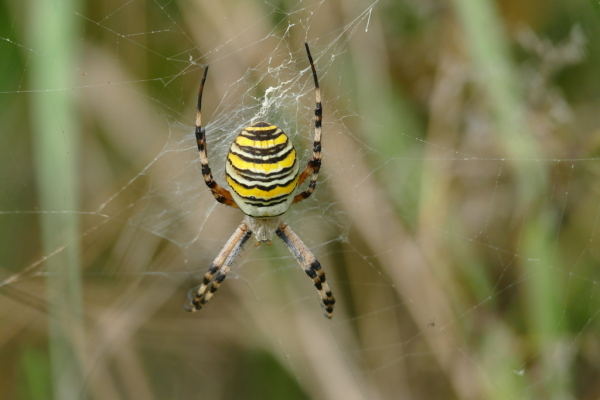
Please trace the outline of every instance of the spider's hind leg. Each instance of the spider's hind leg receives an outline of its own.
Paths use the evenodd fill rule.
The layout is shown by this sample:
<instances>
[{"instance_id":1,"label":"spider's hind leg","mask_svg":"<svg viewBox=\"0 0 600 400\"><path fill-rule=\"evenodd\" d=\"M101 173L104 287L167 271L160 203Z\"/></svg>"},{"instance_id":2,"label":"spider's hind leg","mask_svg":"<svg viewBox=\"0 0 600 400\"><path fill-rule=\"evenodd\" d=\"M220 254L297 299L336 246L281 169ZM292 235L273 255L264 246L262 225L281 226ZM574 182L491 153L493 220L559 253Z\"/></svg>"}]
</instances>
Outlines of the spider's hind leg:
<instances>
[{"instance_id":1,"label":"spider's hind leg","mask_svg":"<svg viewBox=\"0 0 600 400\"><path fill-rule=\"evenodd\" d=\"M319 262L297 235L291 229L286 223L282 222L276 233L286 245L297 261L311 279L321 298L322 305L326 311L325 316L330 319L334 309L335 299L328 284L324 273Z\"/></svg>"},{"instance_id":2,"label":"spider's hind leg","mask_svg":"<svg viewBox=\"0 0 600 400\"><path fill-rule=\"evenodd\" d=\"M193 312L202 309L205 304L208 303L214 294L218 289L229 271L233 262L245 244L252 234L252 232L246 223L242 222L227 242L219 254L213 262L204 276L203 281L195 292L193 288L188 294L188 299L189 303L183 306L188 311Z\"/></svg>"}]
</instances>

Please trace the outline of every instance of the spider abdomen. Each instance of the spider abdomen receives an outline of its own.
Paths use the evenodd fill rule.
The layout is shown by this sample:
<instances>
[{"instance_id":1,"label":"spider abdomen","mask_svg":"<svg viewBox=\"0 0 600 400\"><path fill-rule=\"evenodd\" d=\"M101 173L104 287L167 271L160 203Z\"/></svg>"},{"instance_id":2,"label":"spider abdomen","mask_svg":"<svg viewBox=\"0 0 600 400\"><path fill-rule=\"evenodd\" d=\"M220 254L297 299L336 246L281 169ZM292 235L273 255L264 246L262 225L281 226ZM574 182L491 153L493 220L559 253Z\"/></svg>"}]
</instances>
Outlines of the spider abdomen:
<instances>
[{"instance_id":1,"label":"spider abdomen","mask_svg":"<svg viewBox=\"0 0 600 400\"><path fill-rule=\"evenodd\" d=\"M238 206L246 214L255 218L276 217L286 212L293 200L293 193L298 183L298 164L294 147L287 135L278 127L265 122L259 122L244 128L231 145L227 158L226 169L226 179L232 190L232 196Z\"/></svg>"}]
</instances>

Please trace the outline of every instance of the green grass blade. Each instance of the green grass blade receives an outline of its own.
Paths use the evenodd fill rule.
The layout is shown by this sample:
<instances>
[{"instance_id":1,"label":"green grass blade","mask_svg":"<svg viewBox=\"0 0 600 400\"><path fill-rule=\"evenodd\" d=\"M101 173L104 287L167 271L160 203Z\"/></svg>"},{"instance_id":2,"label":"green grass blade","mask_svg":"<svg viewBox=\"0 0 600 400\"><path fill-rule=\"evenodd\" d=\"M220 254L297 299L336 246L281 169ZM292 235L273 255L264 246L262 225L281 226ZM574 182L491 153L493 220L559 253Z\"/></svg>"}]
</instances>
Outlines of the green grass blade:
<instances>
[{"instance_id":1,"label":"green grass blade","mask_svg":"<svg viewBox=\"0 0 600 400\"><path fill-rule=\"evenodd\" d=\"M461 23L464 33L464 37L478 79L487 94L490 110L495 120L495 126L499 139L507 158L513 161L512 166L518 176L520 198L524 207L528 207L533 199L545 191L547 187L544 164L540 161L541 150L529 129L525 118L526 106L523 93L519 90L519 79L516 74L509 50L508 41L503 31L501 17L495 7L495 3L489 0L455 0L453 4ZM532 162L522 162L525 159L538 161Z\"/></svg>"},{"instance_id":2,"label":"green grass blade","mask_svg":"<svg viewBox=\"0 0 600 400\"><path fill-rule=\"evenodd\" d=\"M49 338L54 398L64 400L81 398L82 309L81 284L78 238L79 223L78 216L72 212L78 209L78 123L75 94L79 92L71 90L79 74L76 67L76 59L78 51L78 30L79 18L75 12L78 4L77 0L63 1L59 3L40 0L29 4L29 36L32 49L42 49L32 58L29 71L31 87L48 92L36 93L32 98L33 143L39 202L41 211L67 211L63 213L40 213L43 248L43 254L50 254L61 250L47 260L48 282Z\"/></svg>"}]
</instances>

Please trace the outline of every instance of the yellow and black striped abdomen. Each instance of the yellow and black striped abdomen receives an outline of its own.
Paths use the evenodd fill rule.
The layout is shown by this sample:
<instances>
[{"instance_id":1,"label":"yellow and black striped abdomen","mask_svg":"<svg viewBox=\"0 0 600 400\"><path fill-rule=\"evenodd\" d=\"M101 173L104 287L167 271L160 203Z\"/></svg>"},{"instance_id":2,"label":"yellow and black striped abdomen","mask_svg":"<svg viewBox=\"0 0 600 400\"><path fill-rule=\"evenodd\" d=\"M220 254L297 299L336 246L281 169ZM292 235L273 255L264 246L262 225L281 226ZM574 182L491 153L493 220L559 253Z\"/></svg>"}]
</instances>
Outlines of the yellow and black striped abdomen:
<instances>
[{"instance_id":1,"label":"yellow and black striped abdomen","mask_svg":"<svg viewBox=\"0 0 600 400\"><path fill-rule=\"evenodd\" d=\"M236 203L244 213L252 217L259 218L273 217L283 214L289 207L293 199L293 194L298 182L298 163L295 150L291 141L280 128L265 122L259 122L245 128L236 138L229 149L226 166L226 179L232 190L232 195Z\"/></svg>"}]
</instances>

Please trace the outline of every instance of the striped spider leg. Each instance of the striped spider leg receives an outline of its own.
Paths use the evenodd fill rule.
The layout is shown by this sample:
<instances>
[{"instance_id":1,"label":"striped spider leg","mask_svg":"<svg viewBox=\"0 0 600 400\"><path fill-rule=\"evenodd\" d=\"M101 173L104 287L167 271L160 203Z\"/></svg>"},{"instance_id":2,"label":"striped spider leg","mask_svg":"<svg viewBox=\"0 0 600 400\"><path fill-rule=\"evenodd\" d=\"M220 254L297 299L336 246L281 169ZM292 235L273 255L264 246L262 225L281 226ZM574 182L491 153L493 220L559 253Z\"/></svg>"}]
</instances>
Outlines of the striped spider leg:
<instances>
[{"instance_id":1,"label":"striped spider leg","mask_svg":"<svg viewBox=\"0 0 600 400\"><path fill-rule=\"evenodd\" d=\"M297 203L311 196L315 189L321 164L321 142L322 120L322 106L321 95L316 70L309 48L308 43L305 42L305 46L312 71L315 87L316 104L314 112L315 118L315 130L313 146L313 156L300 176L298 183L298 187L305 181L308 176L312 176L308 189L296 195L293 200L292 204Z\"/></svg>"},{"instance_id":2,"label":"striped spider leg","mask_svg":"<svg viewBox=\"0 0 600 400\"><path fill-rule=\"evenodd\" d=\"M276 233L286 245L297 261L304 270L307 275L312 279L315 287L319 293L322 304L326 311L325 316L331 320L335 302L335 300L326 280L325 274L319 262L302 241L293 231L289 226L282 221Z\"/></svg>"},{"instance_id":3,"label":"striped spider leg","mask_svg":"<svg viewBox=\"0 0 600 400\"><path fill-rule=\"evenodd\" d=\"M202 168L202 173L205 183L210 190L217 201L230 207L238 208L229 191L214 181L210 167L207 152L207 147L205 133L205 129L202 128L201 115L202 96L209 66L206 65L199 90L197 105L197 110L195 134Z\"/></svg>"},{"instance_id":4,"label":"striped spider leg","mask_svg":"<svg viewBox=\"0 0 600 400\"><path fill-rule=\"evenodd\" d=\"M313 147L313 156L301 174L295 149L290 139L279 127L263 121L257 122L245 128L236 136L228 152L225 170L226 180L232 192L216 184L213 178L207 156L205 132L201 125L201 108L202 94L208 70L207 66L199 89L196 128L196 136L204 181L217 201L226 205L240 209L247 216L242 223L233 234L210 267L198 289L189 293L189 303L184 307L189 311L198 311L210 300L225 278L233 262L250 236L254 233L257 244L269 243L274 234L280 237L308 276L312 279L321 299L327 318L332 318L335 301L320 264L303 242L280 217L288 210L291 205L307 198L314 192L321 163L321 135L322 113L321 95L315 66L307 43L305 43L314 81L316 101L315 112L315 131ZM310 182L307 189L294 196L296 189L310 176Z\"/></svg>"},{"instance_id":5,"label":"striped spider leg","mask_svg":"<svg viewBox=\"0 0 600 400\"><path fill-rule=\"evenodd\" d=\"M188 311L194 312L202 309L205 304L208 303L223 281L228 273L233 262L253 232L244 221L236 230L227 242L219 254L213 262L204 276L202 283L194 293L193 289L189 291L188 296L189 303L183 307Z\"/></svg>"}]
</instances>

